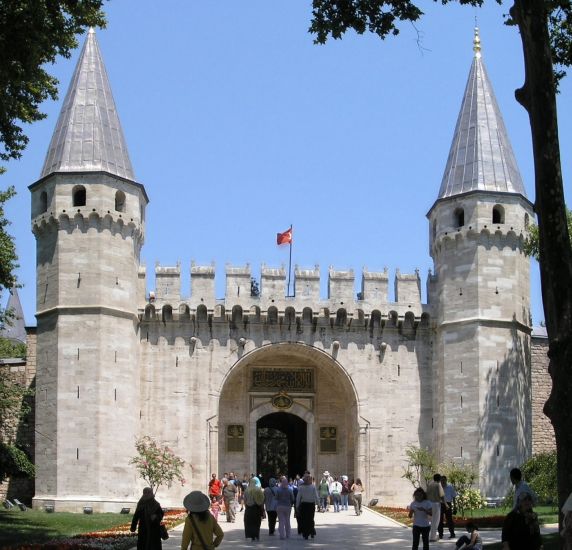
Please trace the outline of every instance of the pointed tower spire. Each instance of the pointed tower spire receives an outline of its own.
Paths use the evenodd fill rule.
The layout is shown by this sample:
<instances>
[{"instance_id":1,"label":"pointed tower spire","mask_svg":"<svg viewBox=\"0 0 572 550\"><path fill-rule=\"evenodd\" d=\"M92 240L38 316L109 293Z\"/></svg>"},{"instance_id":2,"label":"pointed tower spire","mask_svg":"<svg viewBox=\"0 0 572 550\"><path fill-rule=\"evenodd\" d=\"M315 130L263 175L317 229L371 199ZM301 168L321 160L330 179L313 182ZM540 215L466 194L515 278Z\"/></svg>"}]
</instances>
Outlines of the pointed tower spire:
<instances>
[{"instance_id":1,"label":"pointed tower spire","mask_svg":"<svg viewBox=\"0 0 572 550\"><path fill-rule=\"evenodd\" d=\"M0 328L0 337L15 341L26 342L26 335L24 314L16 286L9 290L9 297L6 310L10 312L12 317L5 322L4 326Z\"/></svg>"},{"instance_id":2,"label":"pointed tower spire","mask_svg":"<svg viewBox=\"0 0 572 550\"><path fill-rule=\"evenodd\" d=\"M438 199L445 198L476 190L487 191L517 193L526 197L524 186L499 108L481 56L481 44L478 27L476 27L473 42L474 57L455 130L452 144L440 189Z\"/></svg>"},{"instance_id":3,"label":"pointed tower spire","mask_svg":"<svg viewBox=\"0 0 572 550\"><path fill-rule=\"evenodd\" d=\"M54 132L41 174L44 177L54 172L70 172L103 171L134 181L134 175L105 67L98 45L94 29L90 28L79 59Z\"/></svg>"}]
</instances>

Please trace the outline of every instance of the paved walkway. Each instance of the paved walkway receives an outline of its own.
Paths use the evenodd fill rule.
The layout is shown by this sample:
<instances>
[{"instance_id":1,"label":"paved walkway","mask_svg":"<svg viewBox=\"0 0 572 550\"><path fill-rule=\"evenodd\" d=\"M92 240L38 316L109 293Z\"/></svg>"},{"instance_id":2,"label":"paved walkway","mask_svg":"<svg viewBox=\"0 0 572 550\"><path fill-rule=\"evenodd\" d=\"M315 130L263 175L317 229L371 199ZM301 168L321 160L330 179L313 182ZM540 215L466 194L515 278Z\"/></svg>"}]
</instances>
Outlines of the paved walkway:
<instances>
[{"instance_id":1,"label":"paved walkway","mask_svg":"<svg viewBox=\"0 0 572 550\"><path fill-rule=\"evenodd\" d=\"M221 526L225 533L225 537L220 548L232 547L238 549L254 548L285 549L318 548L344 550L355 550L367 547L379 547L389 550L396 549L410 549L412 543L411 530L377 513L365 508L362 515L356 516L350 507L350 511L337 512L315 513L317 536L312 540L306 540L297 535L296 521L292 516L292 538L280 541L277 530L275 536L269 536L267 521L262 522L260 541L253 542L244 538L243 513L237 513L236 523L227 523L224 516L219 517ZM182 525L170 532L170 539L163 543L163 549L180 549L182 530ZM481 530L483 541L489 543L500 541L500 530ZM445 538L442 541L430 544L431 549L454 550L456 541ZM465 533L464 528L456 531L457 537ZM554 528L543 529L543 532L553 532ZM447 530L444 537L448 537Z\"/></svg>"}]
</instances>

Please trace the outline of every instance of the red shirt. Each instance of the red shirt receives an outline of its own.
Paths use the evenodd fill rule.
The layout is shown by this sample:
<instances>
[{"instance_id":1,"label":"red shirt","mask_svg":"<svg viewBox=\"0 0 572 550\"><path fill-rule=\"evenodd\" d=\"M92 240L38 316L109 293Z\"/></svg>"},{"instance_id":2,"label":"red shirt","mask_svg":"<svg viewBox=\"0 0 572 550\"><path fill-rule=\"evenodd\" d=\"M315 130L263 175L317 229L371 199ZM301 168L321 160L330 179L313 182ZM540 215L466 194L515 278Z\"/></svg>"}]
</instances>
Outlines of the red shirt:
<instances>
[{"instance_id":1,"label":"red shirt","mask_svg":"<svg viewBox=\"0 0 572 550\"><path fill-rule=\"evenodd\" d=\"M209 488L209 494L219 496L221 493L222 486L222 482L220 480L216 479L211 479L208 484Z\"/></svg>"}]
</instances>

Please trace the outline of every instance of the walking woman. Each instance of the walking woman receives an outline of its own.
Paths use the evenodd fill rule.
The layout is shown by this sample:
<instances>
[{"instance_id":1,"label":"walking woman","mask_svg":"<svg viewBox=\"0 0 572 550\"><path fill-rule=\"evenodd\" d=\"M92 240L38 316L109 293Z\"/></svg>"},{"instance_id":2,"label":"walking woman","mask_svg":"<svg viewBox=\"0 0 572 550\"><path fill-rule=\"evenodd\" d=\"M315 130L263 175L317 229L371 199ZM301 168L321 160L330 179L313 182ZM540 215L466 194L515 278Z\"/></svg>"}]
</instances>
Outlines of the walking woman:
<instances>
[{"instance_id":1,"label":"walking woman","mask_svg":"<svg viewBox=\"0 0 572 550\"><path fill-rule=\"evenodd\" d=\"M315 486L310 475L306 474L303 478L304 483L298 487L298 493L296 499L296 515L298 522L299 529L304 539L313 538L316 534L314 518L316 506L320 504L320 500Z\"/></svg>"},{"instance_id":2,"label":"walking woman","mask_svg":"<svg viewBox=\"0 0 572 550\"><path fill-rule=\"evenodd\" d=\"M214 517L209 511L210 500L205 494L200 491L192 491L183 499L183 505L189 513L185 521L181 545L181 550L187 550L190 543L192 548L202 548L210 550L219 546L224 536L223 531Z\"/></svg>"},{"instance_id":3,"label":"walking woman","mask_svg":"<svg viewBox=\"0 0 572 550\"><path fill-rule=\"evenodd\" d=\"M131 524L131 532L135 532L138 524L137 550L161 550L162 546L160 532L160 524L164 514L160 504L155 500L153 490L149 487L143 488L143 493L137 505Z\"/></svg>"},{"instance_id":4,"label":"walking woman","mask_svg":"<svg viewBox=\"0 0 572 550\"><path fill-rule=\"evenodd\" d=\"M265 517L264 506L264 494L261 488L260 480L256 477L252 477L249 482L248 488L245 493L245 507L244 518L245 538L251 538L252 541L259 540L261 521Z\"/></svg>"},{"instance_id":5,"label":"walking woman","mask_svg":"<svg viewBox=\"0 0 572 550\"><path fill-rule=\"evenodd\" d=\"M276 507L279 524L279 529L280 539L283 540L290 537L291 527L290 520L291 510L295 500L294 498L293 489L289 486L288 479L283 475L280 480L280 484L276 492L276 497L277 505Z\"/></svg>"},{"instance_id":6,"label":"walking woman","mask_svg":"<svg viewBox=\"0 0 572 550\"><path fill-rule=\"evenodd\" d=\"M265 501L264 503L266 511L268 521L269 535L274 536L277 517L276 505L277 485L276 479L272 477L269 480L269 486L264 489L264 493Z\"/></svg>"},{"instance_id":7,"label":"walking woman","mask_svg":"<svg viewBox=\"0 0 572 550\"><path fill-rule=\"evenodd\" d=\"M354 502L354 507L356 515L360 515L362 512L362 497L365 492L360 478L357 478L351 488L353 494Z\"/></svg>"}]
</instances>

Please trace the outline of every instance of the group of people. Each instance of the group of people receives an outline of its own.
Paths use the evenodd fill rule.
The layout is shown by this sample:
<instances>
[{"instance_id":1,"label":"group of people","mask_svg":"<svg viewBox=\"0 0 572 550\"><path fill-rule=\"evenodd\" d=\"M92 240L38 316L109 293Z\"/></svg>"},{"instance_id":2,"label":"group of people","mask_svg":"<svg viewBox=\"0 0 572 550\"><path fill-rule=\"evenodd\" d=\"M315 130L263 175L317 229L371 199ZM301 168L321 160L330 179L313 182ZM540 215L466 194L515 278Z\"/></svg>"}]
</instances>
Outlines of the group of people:
<instances>
[{"instance_id":1,"label":"group of people","mask_svg":"<svg viewBox=\"0 0 572 550\"><path fill-rule=\"evenodd\" d=\"M436 534L443 539L443 528L445 518L451 539L455 537L452 509L456 493L454 487L447 483L446 477L435 474L427 489L417 488L413 494L414 501L409 505L409 517L413 518L413 550L418 550L421 538L423 543L423 550L429 550L429 542L437 541ZM504 520L502 531L502 540L503 550L538 550L543 546L538 518L532 507L537 503L537 495L522 478L522 472L517 468L510 470L510 479L514 487L513 507ZM482 550L483 543L476 523L470 522L466 525L467 534L457 539L456 546L457 550ZM569 536L572 543L572 494L562 510L565 517L563 537ZM569 532L566 527L568 520Z\"/></svg>"},{"instance_id":2,"label":"group of people","mask_svg":"<svg viewBox=\"0 0 572 550\"><path fill-rule=\"evenodd\" d=\"M219 481L214 473L209 484L209 497L200 491L193 491L182 501L188 513L184 526L181 549L187 550L190 543L193 547L214 548L219 546L225 534L216 520L222 501L229 522L235 521L235 502L240 502L244 511L244 536L254 541L259 540L262 519L268 518L269 535L274 535L277 521L280 539L290 538L291 530L290 517L294 507L299 533L305 539L316 537L315 511L327 511L331 500L335 512L348 507L348 500L341 495L352 495L357 515L361 514L361 498L364 492L361 481L357 479L350 484L345 476L333 477L326 470L318 482L307 471L302 478L289 479L285 476L270 479L266 488L262 488L260 477L252 475L248 481L238 481L232 472ZM455 538L453 507L456 492L445 476L435 474L426 491L420 487L415 489L409 509L409 517L413 518L413 550L418 550L421 539L425 550L429 550L429 542L443 538L445 521L450 534L449 538ZM533 510L538 497L524 480L519 469L515 468L509 473L514 489L513 507L506 517L502 529L502 550L538 550L543 546L537 514ZM163 510L155 498L151 488L145 488L136 508L131 525L132 533L138 528L137 550L161 550L161 525ZM477 524L469 521L466 526L467 533L456 541L456 550L482 550L483 544ZM572 493L562 508L564 519L562 532L567 550L572 550Z\"/></svg>"}]
</instances>

